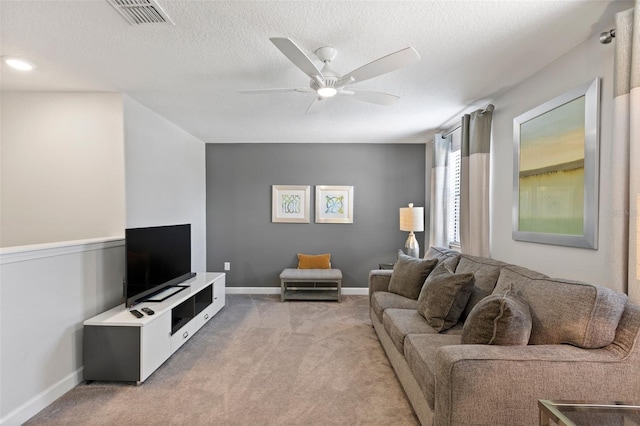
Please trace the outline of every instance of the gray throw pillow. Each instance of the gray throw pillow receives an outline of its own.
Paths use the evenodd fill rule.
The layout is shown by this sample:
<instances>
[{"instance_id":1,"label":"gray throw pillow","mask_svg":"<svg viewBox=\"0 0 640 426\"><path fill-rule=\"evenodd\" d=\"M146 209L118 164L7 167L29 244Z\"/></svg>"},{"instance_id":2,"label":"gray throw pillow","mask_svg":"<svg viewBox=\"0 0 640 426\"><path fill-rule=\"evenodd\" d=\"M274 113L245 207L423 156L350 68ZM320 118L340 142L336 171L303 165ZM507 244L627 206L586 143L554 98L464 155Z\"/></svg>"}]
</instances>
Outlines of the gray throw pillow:
<instances>
[{"instance_id":1,"label":"gray throw pillow","mask_svg":"<svg viewBox=\"0 0 640 426\"><path fill-rule=\"evenodd\" d=\"M468 273L456 274L447 269L446 262L442 262L429 276L425 282L418 299L418 311L426 320L431 327L438 332L444 331L454 326L458 321L468 301L473 286L474 276L472 273Z\"/></svg>"},{"instance_id":2,"label":"gray throw pillow","mask_svg":"<svg viewBox=\"0 0 640 426\"><path fill-rule=\"evenodd\" d=\"M459 254L458 256L448 258L443 260L439 260L438 266L429 274L435 276L443 274L454 274L460 258Z\"/></svg>"},{"instance_id":3,"label":"gray throw pillow","mask_svg":"<svg viewBox=\"0 0 640 426\"><path fill-rule=\"evenodd\" d=\"M398 260L395 265L389 283L389 292L395 293L409 298L414 300L417 299L425 280L437 263L437 259L431 259L427 260L411 257L399 251L398 256Z\"/></svg>"},{"instance_id":4,"label":"gray throw pillow","mask_svg":"<svg viewBox=\"0 0 640 426\"><path fill-rule=\"evenodd\" d=\"M462 344L516 345L527 345L531 334L532 320L529 305L523 297L510 291L498 294L493 294L482 299L470 312L464 324L461 339Z\"/></svg>"}]
</instances>

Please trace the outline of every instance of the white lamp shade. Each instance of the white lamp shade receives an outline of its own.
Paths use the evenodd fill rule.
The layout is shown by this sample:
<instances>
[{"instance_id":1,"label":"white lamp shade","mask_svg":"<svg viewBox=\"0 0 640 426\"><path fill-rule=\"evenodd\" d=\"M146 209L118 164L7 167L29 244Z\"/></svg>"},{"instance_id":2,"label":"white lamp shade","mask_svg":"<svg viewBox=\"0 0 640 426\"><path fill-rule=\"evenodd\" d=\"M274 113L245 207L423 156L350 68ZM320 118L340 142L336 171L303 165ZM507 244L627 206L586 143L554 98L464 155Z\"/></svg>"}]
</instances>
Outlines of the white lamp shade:
<instances>
[{"instance_id":1,"label":"white lamp shade","mask_svg":"<svg viewBox=\"0 0 640 426\"><path fill-rule=\"evenodd\" d=\"M408 231L421 232L424 230L424 207L404 207L400 209L400 230L404 231Z\"/></svg>"}]
</instances>

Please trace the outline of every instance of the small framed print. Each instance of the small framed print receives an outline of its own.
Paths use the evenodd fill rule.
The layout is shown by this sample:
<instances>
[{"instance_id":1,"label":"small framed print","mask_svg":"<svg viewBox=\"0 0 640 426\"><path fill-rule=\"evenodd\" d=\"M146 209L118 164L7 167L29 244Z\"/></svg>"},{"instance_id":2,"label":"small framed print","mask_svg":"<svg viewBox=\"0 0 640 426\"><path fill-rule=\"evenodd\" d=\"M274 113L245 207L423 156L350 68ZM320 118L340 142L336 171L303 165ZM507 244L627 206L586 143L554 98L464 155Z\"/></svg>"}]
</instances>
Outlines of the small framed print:
<instances>
[{"instance_id":1,"label":"small framed print","mask_svg":"<svg viewBox=\"0 0 640 426\"><path fill-rule=\"evenodd\" d=\"M353 223L353 206L354 186L339 186L317 185L315 190L316 192L316 208L315 223L332 223L349 224Z\"/></svg>"},{"instance_id":2,"label":"small framed print","mask_svg":"<svg viewBox=\"0 0 640 426\"><path fill-rule=\"evenodd\" d=\"M297 223L310 223L310 186L298 185L272 185L272 222Z\"/></svg>"}]
</instances>

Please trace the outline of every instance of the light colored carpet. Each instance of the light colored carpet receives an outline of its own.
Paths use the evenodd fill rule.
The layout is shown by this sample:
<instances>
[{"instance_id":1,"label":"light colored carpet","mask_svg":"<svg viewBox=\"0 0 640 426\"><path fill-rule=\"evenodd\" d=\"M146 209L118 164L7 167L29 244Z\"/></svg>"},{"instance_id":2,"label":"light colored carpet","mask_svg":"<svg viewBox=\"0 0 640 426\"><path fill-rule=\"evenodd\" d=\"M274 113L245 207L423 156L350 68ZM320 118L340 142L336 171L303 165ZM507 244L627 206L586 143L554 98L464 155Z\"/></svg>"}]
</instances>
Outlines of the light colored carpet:
<instances>
[{"instance_id":1,"label":"light colored carpet","mask_svg":"<svg viewBox=\"0 0 640 426\"><path fill-rule=\"evenodd\" d=\"M206 425L419 425L370 324L367 296L345 296L342 302L280 302L277 295L227 295L227 306L198 332L142 385L99 382L80 384L30 420L26 425L152 425L157 424Z\"/></svg>"}]
</instances>

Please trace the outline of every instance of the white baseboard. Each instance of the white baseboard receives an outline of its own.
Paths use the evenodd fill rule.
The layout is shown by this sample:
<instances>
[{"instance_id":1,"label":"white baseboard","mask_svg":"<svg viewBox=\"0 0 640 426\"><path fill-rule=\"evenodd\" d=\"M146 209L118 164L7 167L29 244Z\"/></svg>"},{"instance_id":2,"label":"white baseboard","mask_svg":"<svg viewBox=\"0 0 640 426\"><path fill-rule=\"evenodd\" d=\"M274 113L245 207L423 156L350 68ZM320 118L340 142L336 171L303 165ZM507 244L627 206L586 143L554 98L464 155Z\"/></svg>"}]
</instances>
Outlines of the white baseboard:
<instances>
[{"instance_id":1,"label":"white baseboard","mask_svg":"<svg viewBox=\"0 0 640 426\"><path fill-rule=\"evenodd\" d=\"M341 290L342 295L365 295L365 296L369 294L368 289L369 288L355 287L343 287Z\"/></svg>"},{"instance_id":2,"label":"white baseboard","mask_svg":"<svg viewBox=\"0 0 640 426\"><path fill-rule=\"evenodd\" d=\"M83 381L83 367L73 372L29 400L0 419L0 425L7 426L19 426L25 422Z\"/></svg>"},{"instance_id":3,"label":"white baseboard","mask_svg":"<svg viewBox=\"0 0 640 426\"><path fill-rule=\"evenodd\" d=\"M228 285L225 289L225 294L280 294L281 290L280 287L228 287Z\"/></svg>"},{"instance_id":4,"label":"white baseboard","mask_svg":"<svg viewBox=\"0 0 640 426\"><path fill-rule=\"evenodd\" d=\"M281 287L225 287L225 294L281 294ZM342 295L368 295L368 288L343 287L341 291Z\"/></svg>"}]
</instances>

